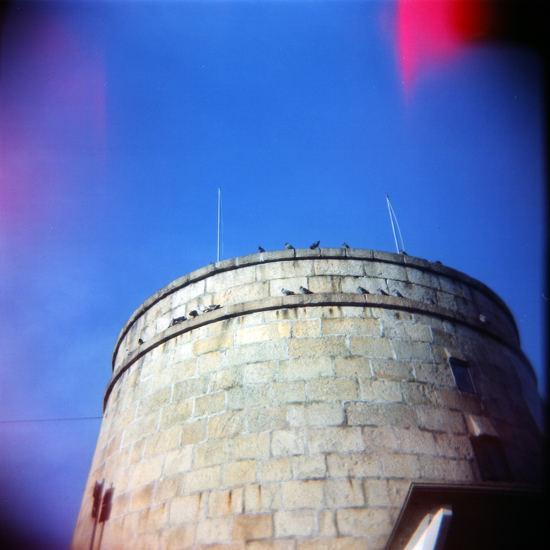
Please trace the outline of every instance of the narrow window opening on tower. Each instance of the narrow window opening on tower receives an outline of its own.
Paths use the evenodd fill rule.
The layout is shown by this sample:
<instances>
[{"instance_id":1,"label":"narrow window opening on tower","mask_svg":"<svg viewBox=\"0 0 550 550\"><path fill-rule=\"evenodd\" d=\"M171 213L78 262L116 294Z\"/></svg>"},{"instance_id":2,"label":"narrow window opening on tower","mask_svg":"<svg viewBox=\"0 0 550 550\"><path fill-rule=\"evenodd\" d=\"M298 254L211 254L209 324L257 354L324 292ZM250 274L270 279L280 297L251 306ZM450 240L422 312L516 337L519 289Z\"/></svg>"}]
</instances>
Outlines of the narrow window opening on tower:
<instances>
[{"instance_id":1,"label":"narrow window opening on tower","mask_svg":"<svg viewBox=\"0 0 550 550\"><path fill-rule=\"evenodd\" d=\"M476 391L467 362L457 359L450 359L449 363L451 367L456 384L459 390L470 393L476 393Z\"/></svg>"}]
</instances>

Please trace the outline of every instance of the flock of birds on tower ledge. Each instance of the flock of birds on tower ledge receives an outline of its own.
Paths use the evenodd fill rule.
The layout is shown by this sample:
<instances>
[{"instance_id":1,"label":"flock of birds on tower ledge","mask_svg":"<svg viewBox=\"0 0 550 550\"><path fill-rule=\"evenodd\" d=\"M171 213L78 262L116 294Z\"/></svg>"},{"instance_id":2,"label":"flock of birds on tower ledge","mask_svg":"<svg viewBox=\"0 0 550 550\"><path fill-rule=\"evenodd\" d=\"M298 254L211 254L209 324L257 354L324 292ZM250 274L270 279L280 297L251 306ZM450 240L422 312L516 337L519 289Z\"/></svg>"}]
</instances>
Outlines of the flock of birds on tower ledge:
<instances>
[{"instance_id":1,"label":"flock of birds on tower ledge","mask_svg":"<svg viewBox=\"0 0 550 550\"><path fill-rule=\"evenodd\" d=\"M218 304L206 306L199 304L196 308L200 311L194 310L190 311L188 315L193 318L197 317L201 313L207 313L222 307ZM397 289L393 289L388 292L380 288L377 291L377 293L384 296L389 296L393 295L399 298L406 298ZM172 319L169 327L176 325L188 320L185 315ZM356 288L357 293L366 295L371 293L361 285ZM300 286L298 291L303 294L313 294L313 292L306 287ZM282 295L296 295L294 291L283 288L281 288ZM479 320L485 324L489 322L484 314L479 314ZM313 250L318 249L321 241L317 241L308 248ZM293 246L287 242L284 247L289 250L294 250ZM344 242L341 247L345 249L350 249L348 244ZM260 253L266 252L264 248L257 246ZM431 298L427 299L433 306L436 302ZM139 337L139 345L145 342ZM404 255L408 254L402 249L400 253ZM438 260L436 264L442 264ZM129 355L129 350L125 352Z\"/></svg>"}]
</instances>

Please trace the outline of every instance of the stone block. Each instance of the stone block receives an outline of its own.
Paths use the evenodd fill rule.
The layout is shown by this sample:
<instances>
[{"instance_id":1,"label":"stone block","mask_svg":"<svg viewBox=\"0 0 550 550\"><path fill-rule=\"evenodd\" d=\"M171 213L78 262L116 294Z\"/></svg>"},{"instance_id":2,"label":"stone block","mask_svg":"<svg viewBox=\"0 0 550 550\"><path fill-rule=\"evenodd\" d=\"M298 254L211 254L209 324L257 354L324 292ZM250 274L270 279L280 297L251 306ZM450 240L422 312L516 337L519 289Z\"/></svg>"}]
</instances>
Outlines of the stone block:
<instances>
[{"instance_id":1,"label":"stone block","mask_svg":"<svg viewBox=\"0 0 550 550\"><path fill-rule=\"evenodd\" d=\"M305 452L305 445L303 433L301 431L287 430L279 430L273 432L271 438L271 452L273 456L285 456L300 455Z\"/></svg>"},{"instance_id":2,"label":"stone block","mask_svg":"<svg viewBox=\"0 0 550 550\"><path fill-rule=\"evenodd\" d=\"M406 268L403 266L384 262L370 261L365 261L364 264L365 275L368 277L374 277L387 279L391 279L399 281L406 281L408 280Z\"/></svg>"},{"instance_id":3,"label":"stone block","mask_svg":"<svg viewBox=\"0 0 550 550\"><path fill-rule=\"evenodd\" d=\"M464 482L471 481L475 479L469 462L465 460L453 460L444 458L425 456L419 457L420 465L420 474L423 479L453 481L460 481Z\"/></svg>"},{"instance_id":4,"label":"stone block","mask_svg":"<svg viewBox=\"0 0 550 550\"><path fill-rule=\"evenodd\" d=\"M435 364L431 362L429 363L416 363L414 368L416 379L419 382L432 384L437 387L455 387L455 381L450 367L447 362Z\"/></svg>"},{"instance_id":5,"label":"stone block","mask_svg":"<svg viewBox=\"0 0 550 550\"><path fill-rule=\"evenodd\" d=\"M227 462L231 455L229 440L225 439L216 439L218 440L209 441L201 444L195 445L195 451L194 468L202 468Z\"/></svg>"},{"instance_id":6,"label":"stone block","mask_svg":"<svg viewBox=\"0 0 550 550\"><path fill-rule=\"evenodd\" d=\"M178 424L182 424L188 421L192 415L193 405L192 399L171 404L165 407L161 410L160 427L161 430Z\"/></svg>"},{"instance_id":7,"label":"stone block","mask_svg":"<svg viewBox=\"0 0 550 550\"><path fill-rule=\"evenodd\" d=\"M312 456L295 456L291 459L292 467L292 477L296 480L320 479L325 477L327 468L326 465L326 461L324 455L316 455Z\"/></svg>"},{"instance_id":8,"label":"stone block","mask_svg":"<svg viewBox=\"0 0 550 550\"><path fill-rule=\"evenodd\" d=\"M390 478L400 478L411 479L418 478L420 474L420 468L419 457L415 455L398 455L393 454L389 455L379 455L383 477Z\"/></svg>"},{"instance_id":9,"label":"stone block","mask_svg":"<svg viewBox=\"0 0 550 550\"><path fill-rule=\"evenodd\" d=\"M264 540L252 541L248 542L246 546L246 550L295 550L294 543L294 539L282 539L280 540Z\"/></svg>"},{"instance_id":10,"label":"stone block","mask_svg":"<svg viewBox=\"0 0 550 550\"><path fill-rule=\"evenodd\" d=\"M172 350L169 355L168 360L168 364L172 365L194 359L193 348L193 343L189 342L181 345Z\"/></svg>"},{"instance_id":11,"label":"stone block","mask_svg":"<svg viewBox=\"0 0 550 550\"><path fill-rule=\"evenodd\" d=\"M379 466L377 457L373 454L360 453L342 454L333 453L327 455L327 463L328 473L331 478L352 478L379 477Z\"/></svg>"},{"instance_id":12,"label":"stone block","mask_svg":"<svg viewBox=\"0 0 550 550\"><path fill-rule=\"evenodd\" d=\"M384 338L373 338L351 337L350 340L350 345L351 355L357 356L379 358L394 358L394 352L389 340Z\"/></svg>"},{"instance_id":13,"label":"stone block","mask_svg":"<svg viewBox=\"0 0 550 550\"><path fill-rule=\"evenodd\" d=\"M337 426L345 423L345 416L344 409L341 403L314 403L306 406L305 411L306 415L305 419L308 426Z\"/></svg>"},{"instance_id":14,"label":"stone block","mask_svg":"<svg viewBox=\"0 0 550 550\"><path fill-rule=\"evenodd\" d=\"M226 401L225 392L220 391L217 393L211 394L201 397L195 399L194 412L194 417L199 418L205 416L210 416L219 413L225 412L226 406L225 399Z\"/></svg>"},{"instance_id":15,"label":"stone block","mask_svg":"<svg viewBox=\"0 0 550 550\"><path fill-rule=\"evenodd\" d=\"M221 466L213 466L209 467L190 471L186 473L185 481L184 485L185 493L190 494L199 491L203 491L213 489L221 488Z\"/></svg>"},{"instance_id":16,"label":"stone block","mask_svg":"<svg viewBox=\"0 0 550 550\"><path fill-rule=\"evenodd\" d=\"M232 347L234 343L234 331L229 331L224 333L220 333L197 340L194 341L193 346L193 352L195 356L197 356L211 352L226 349Z\"/></svg>"},{"instance_id":17,"label":"stone block","mask_svg":"<svg viewBox=\"0 0 550 550\"><path fill-rule=\"evenodd\" d=\"M442 457L470 460L474 457L473 449L469 437L465 435L452 435L444 433L436 433L433 434L436 445L437 454Z\"/></svg>"},{"instance_id":18,"label":"stone block","mask_svg":"<svg viewBox=\"0 0 550 550\"><path fill-rule=\"evenodd\" d=\"M283 360L288 358L287 345L286 340L278 340L273 342L269 341L235 348L231 348L226 351L226 366L231 366L250 363L263 362L271 360Z\"/></svg>"},{"instance_id":19,"label":"stone block","mask_svg":"<svg viewBox=\"0 0 550 550\"><path fill-rule=\"evenodd\" d=\"M290 479L292 475L289 458L281 458L279 459L271 459L260 462L260 475L262 483L285 480Z\"/></svg>"},{"instance_id":20,"label":"stone block","mask_svg":"<svg viewBox=\"0 0 550 550\"><path fill-rule=\"evenodd\" d=\"M276 511L274 514L275 538L294 537L299 537L310 536L315 532L316 522L316 513L314 510L302 509L303 510L286 510Z\"/></svg>"},{"instance_id":21,"label":"stone block","mask_svg":"<svg viewBox=\"0 0 550 550\"><path fill-rule=\"evenodd\" d=\"M159 420L159 410L136 420L124 428L122 435L122 447L129 445L140 439L157 431L157 428Z\"/></svg>"},{"instance_id":22,"label":"stone block","mask_svg":"<svg viewBox=\"0 0 550 550\"><path fill-rule=\"evenodd\" d=\"M298 321L294 321L292 324L292 338L311 337L316 337L320 336L321 332L321 324L319 320L303 320Z\"/></svg>"},{"instance_id":23,"label":"stone block","mask_svg":"<svg viewBox=\"0 0 550 550\"><path fill-rule=\"evenodd\" d=\"M256 384L242 387L233 388L227 391L227 405L229 410L238 410L246 408L252 408L269 405L270 399L270 384Z\"/></svg>"},{"instance_id":24,"label":"stone block","mask_svg":"<svg viewBox=\"0 0 550 550\"><path fill-rule=\"evenodd\" d=\"M246 541L270 538L273 534L273 523L271 514L247 514L245 515L237 516L233 518L233 531L232 536L234 541Z\"/></svg>"},{"instance_id":25,"label":"stone block","mask_svg":"<svg viewBox=\"0 0 550 550\"><path fill-rule=\"evenodd\" d=\"M170 477L163 478L157 481L154 497L154 502L157 503L173 499L180 495L183 483L183 474L177 474Z\"/></svg>"},{"instance_id":26,"label":"stone block","mask_svg":"<svg viewBox=\"0 0 550 550\"><path fill-rule=\"evenodd\" d=\"M462 434L466 432L463 416L460 412L443 409L435 407L427 407L419 406L417 412L419 421L418 425L420 429L442 432Z\"/></svg>"},{"instance_id":27,"label":"stone block","mask_svg":"<svg viewBox=\"0 0 550 550\"><path fill-rule=\"evenodd\" d=\"M436 445L433 434L430 432L422 431L414 428L406 429L394 428L395 434L400 443L401 452L408 454L420 454L435 455L437 454Z\"/></svg>"},{"instance_id":28,"label":"stone block","mask_svg":"<svg viewBox=\"0 0 550 550\"><path fill-rule=\"evenodd\" d=\"M345 337L323 337L321 338L305 338L291 339L289 342L289 357L297 357L301 358L308 357L335 356L339 357L349 355L346 339Z\"/></svg>"},{"instance_id":29,"label":"stone block","mask_svg":"<svg viewBox=\"0 0 550 550\"><path fill-rule=\"evenodd\" d=\"M343 508L336 511L336 517L339 534L357 537L364 536L372 536L376 535L389 534L391 530L390 515L389 509L385 508Z\"/></svg>"},{"instance_id":30,"label":"stone block","mask_svg":"<svg viewBox=\"0 0 550 550\"><path fill-rule=\"evenodd\" d=\"M372 508L381 507L388 507L392 505L389 492L388 484L388 480L382 479L365 479L363 483L364 491L367 505Z\"/></svg>"},{"instance_id":31,"label":"stone block","mask_svg":"<svg viewBox=\"0 0 550 550\"><path fill-rule=\"evenodd\" d=\"M156 455L165 453L167 451L175 449L180 446L182 427L178 425L176 425L160 431L148 437L146 443L143 453L143 458L146 459Z\"/></svg>"},{"instance_id":32,"label":"stone block","mask_svg":"<svg viewBox=\"0 0 550 550\"><path fill-rule=\"evenodd\" d=\"M245 380L247 384L267 383L272 382L276 379L277 371L276 363L272 361L250 364L245 366Z\"/></svg>"},{"instance_id":33,"label":"stone block","mask_svg":"<svg viewBox=\"0 0 550 550\"><path fill-rule=\"evenodd\" d=\"M309 357L299 357L293 360L279 362L279 381L298 380L308 380L323 377L332 377L334 372L332 361L329 357L319 357L315 358Z\"/></svg>"},{"instance_id":34,"label":"stone block","mask_svg":"<svg viewBox=\"0 0 550 550\"><path fill-rule=\"evenodd\" d=\"M142 417L157 412L161 408L170 402L172 387L167 387L146 397L142 398L139 404L137 414L138 417Z\"/></svg>"},{"instance_id":35,"label":"stone block","mask_svg":"<svg viewBox=\"0 0 550 550\"><path fill-rule=\"evenodd\" d=\"M359 402L351 402L345 404L348 423L351 426L391 426L407 428L417 424L417 419L414 408L401 403L374 404Z\"/></svg>"},{"instance_id":36,"label":"stone block","mask_svg":"<svg viewBox=\"0 0 550 550\"><path fill-rule=\"evenodd\" d=\"M371 403L392 403L401 402L403 399L401 387L401 382L394 380L383 380L361 379L359 381L360 386L358 398L364 401Z\"/></svg>"},{"instance_id":37,"label":"stone block","mask_svg":"<svg viewBox=\"0 0 550 550\"><path fill-rule=\"evenodd\" d=\"M326 483L326 503L328 507L337 509L351 507L359 507L364 506L365 502L362 485L360 479L354 478L349 478L345 480L329 479Z\"/></svg>"},{"instance_id":38,"label":"stone block","mask_svg":"<svg viewBox=\"0 0 550 550\"><path fill-rule=\"evenodd\" d=\"M208 518L198 523L196 527L195 542L197 544L212 544L217 543L219 544L231 541L232 518L228 517L218 517L214 518Z\"/></svg>"},{"instance_id":39,"label":"stone block","mask_svg":"<svg viewBox=\"0 0 550 550\"><path fill-rule=\"evenodd\" d=\"M271 401L274 406L291 403L306 402L306 387L305 382L301 381L296 382L290 382L272 383L272 396Z\"/></svg>"},{"instance_id":40,"label":"stone block","mask_svg":"<svg viewBox=\"0 0 550 550\"><path fill-rule=\"evenodd\" d=\"M209 419L209 426L208 435L210 440L221 438L230 438L244 431L244 411L233 411L230 412L214 416Z\"/></svg>"},{"instance_id":41,"label":"stone block","mask_svg":"<svg viewBox=\"0 0 550 550\"><path fill-rule=\"evenodd\" d=\"M281 483L282 497L283 505L285 509L312 508L320 509L324 504L324 480L317 480L311 479L309 480L289 481Z\"/></svg>"},{"instance_id":42,"label":"stone block","mask_svg":"<svg viewBox=\"0 0 550 550\"><path fill-rule=\"evenodd\" d=\"M414 342L394 340L393 339L392 344L395 350L396 356L398 360L407 362L414 361L422 361L427 362L434 361L434 358L430 344L426 342Z\"/></svg>"},{"instance_id":43,"label":"stone block","mask_svg":"<svg viewBox=\"0 0 550 550\"><path fill-rule=\"evenodd\" d=\"M481 399L478 395L462 392L454 388L438 388L435 392L439 404L443 407L453 410L461 411L476 414L480 414L482 411Z\"/></svg>"},{"instance_id":44,"label":"stone block","mask_svg":"<svg viewBox=\"0 0 550 550\"><path fill-rule=\"evenodd\" d=\"M316 275L363 276L365 273L362 261L358 260L344 259L337 259L329 260L323 259L321 260L314 260L314 270Z\"/></svg>"},{"instance_id":45,"label":"stone block","mask_svg":"<svg viewBox=\"0 0 550 550\"><path fill-rule=\"evenodd\" d=\"M286 408L282 407L273 407L271 408L263 407L261 408L250 409L248 412L247 424L249 432L260 432L278 430L282 429L286 427Z\"/></svg>"},{"instance_id":46,"label":"stone block","mask_svg":"<svg viewBox=\"0 0 550 550\"><path fill-rule=\"evenodd\" d=\"M437 405L437 397L432 385L428 384L412 382L402 383L402 393L404 402L410 405Z\"/></svg>"},{"instance_id":47,"label":"stone block","mask_svg":"<svg viewBox=\"0 0 550 550\"><path fill-rule=\"evenodd\" d=\"M139 487L133 491L131 497L130 510L133 511L150 506L153 500L154 482L147 485Z\"/></svg>"},{"instance_id":48,"label":"stone block","mask_svg":"<svg viewBox=\"0 0 550 550\"><path fill-rule=\"evenodd\" d=\"M317 276L308 278L308 283L307 288L312 292L316 294L338 294L342 292L341 283L341 277L328 275L323 276Z\"/></svg>"},{"instance_id":49,"label":"stone block","mask_svg":"<svg viewBox=\"0 0 550 550\"><path fill-rule=\"evenodd\" d=\"M157 505L142 509L139 512L139 516L138 533L145 533L155 531L157 531L166 525L168 519L169 505L168 503L162 503Z\"/></svg>"},{"instance_id":50,"label":"stone block","mask_svg":"<svg viewBox=\"0 0 550 550\"><path fill-rule=\"evenodd\" d=\"M233 458L238 459L249 458L260 459L269 457L269 452L270 440L268 432L259 432L261 433L243 434L238 435L232 438L233 452Z\"/></svg>"},{"instance_id":51,"label":"stone block","mask_svg":"<svg viewBox=\"0 0 550 550\"><path fill-rule=\"evenodd\" d=\"M228 487L244 485L258 481L258 464L256 460L243 460L230 463L226 466L225 475L225 485Z\"/></svg>"},{"instance_id":52,"label":"stone block","mask_svg":"<svg viewBox=\"0 0 550 550\"><path fill-rule=\"evenodd\" d=\"M372 378L373 374L371 368L370 359L359 357L353 357L352 356L340 358L338 357L334 359L334 374L336 378L350 378L361 379Z\"/></svg>"},{"instance_id":53,"label":"stone block","mask_svg":"<svg viewBox=\"0 0 550 550\"><path fill-rule=\"evenodd\" d=\"M360 428L352 427L329 427L318 429L308 429L308 446L310 454L327 453L340 452L338 453L358 452L364 450L365 445Z\"/></svg>"},{"instance_id":54,"label":"stone block","mask_svg":"<svg viewBox=\"0 0 550 550\"><path fill-rule=\"evenodd\" d=\"M371 362L372 367L375 377L379 379L398 380L414 380L414 375L413 368L410 362L379 359L373 359Z\"/></svg>"},{"instance_id":55,"label":"stone block","mask_svg":"<svg viewBox=\"0 0 550 550\"><path fill-rule=\"evenodd\" d=\"M181 442L182 446L195 444L206 440L207 434L206 430L207 428L207 419L201 419L191 422L187 423L182 426Z\"/></svg>"},{"instance_id":56,"label":"stone block","mask_svg":"<svg viewBox=\"0 0 550 550\"><path fill-rule=\"evenodd\" d=\"M148 460L145 460L132 466L129 468L131 472L129 483L130 487L138 487L152 482L159 478L161 474L164 457L163 455L158 455Z\"/></svg>"},{"instance_id":57,"label":"stone block","mask_svg":"<svg viewBox=\"0 0 550 550\"><path fill-rule=\"evenodd\" d=\"M313 260L307 259L303 259L301 260L279 262L273 262L256 266L256 276L258 281L262 281L276 279L280 279L292 277L306 277L314 275L313 266Z\"/></svg>"},{"instance_id":58,"label":"stone block","mask_svg":"<svg viewBox=\"0 0 550 550\"><path fill-rule=\"evenodd\" d=\"M195 535L195 525L182 525L165 530L164 529L161 535L161 548L164 550L180 550L183 548L191 548L193 544Z\"/></svg>"},{"instance_id":59,"label":"stone block","mask_svg":"<svg viewBox=\"0 0 550 550\"><path fill-rule=\"evenodd\" d=\"M249 327L237 330L236 333L235 344L238 346L245 345L268 340L275 340L283 338L289 338L291 325L290 322L282 322L280 323L268 324Z\"/></svg>"},{"instance_id":60,"label":"stone block","mask_svg":"<svg viewBox=\"0 0 550 550\"><path fill-rule=\"evenodd\" d=\"M166 453L163 471L162 470L163 476L171 476L178 473L188 471L192 468L193 448L189 446Z\"/></svg>"},{"instance_id":61,"label":"stone block","mask_svg":"<svg viewBox=\"0 0 550 550\"><path fill-rule=\"evenodd\" d=\"M212 393L222 390L227 390L235 387L242 386L244 377L244 367L238 366L216 371L212 373L209 386L209 392Z\"/></svg>"},{"instance_id":62,"label":"stone block","mask_svg":"<svg viewBox=\"0 0 550 550\"><path fill-rule=\"evenodd\" d=\"M226 288L249 284L256 281L256 266L244 266L210 276L206 280L206 292L208 293L217 292Z\"/></svg>"},{"instance_id":63,"label":"stone block","mask_svg":"<svg viewBox=\"0 0 550 550\"><path fill-rule=\"evenodd\" d=\"M352 399L357 399L358 392L357 381L348 379L338 379L326 380L310 380L307 384L307 393L309 401L344 401Z\"/></svg>"},{"instance_id":64,"label":"stone block","mask_svg":"<svg viewBox=\"0 0 550 550\"><path fill-rule=\"evenodd\" d=\"M269 282L258 282L225 289L215 293L212 297L212 303L221 304L225 306L232 305L239 305L246 302L257 301L263 300L269 297Z\"/></svg>"},{"instance_id":65,"label":"stone block","mask_svg":"<svg viewBox=\"0 0 550 550\"><path fill-rule=\"evenodd\" d=\"M173 392L172 403L175 403L186 400L206 394L208 386L208 380L205 376L200 378L193 378L181 381L174 385Z\"/></svg>"},{"instance_id":66,"label":"stone block","mask_svg":"<svg viewBox=\"0 0 550 550\"><path fill-rule=\"evenodd\" d=\"M401 452L400 441L398 437L398 430L392 427L387 426L383 427L369 427L367 426L362 428L363 437L366 445L366 451L375 454L380 452L389 453L397 453Z\"/></svg>"}]
</instances>

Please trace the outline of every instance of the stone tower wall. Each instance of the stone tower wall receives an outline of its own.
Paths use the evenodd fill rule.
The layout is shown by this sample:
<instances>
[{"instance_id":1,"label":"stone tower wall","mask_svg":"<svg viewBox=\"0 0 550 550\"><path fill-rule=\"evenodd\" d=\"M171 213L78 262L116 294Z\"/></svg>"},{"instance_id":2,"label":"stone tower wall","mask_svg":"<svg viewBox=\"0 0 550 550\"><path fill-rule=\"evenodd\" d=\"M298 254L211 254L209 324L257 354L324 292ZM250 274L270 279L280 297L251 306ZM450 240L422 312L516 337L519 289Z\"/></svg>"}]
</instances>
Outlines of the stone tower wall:
<instances>
[{"instance_id":1,"label":"stone tower wall","mask_svg":"<svg viewBox=\"0 0 550 550\"><path fill-rule=\"evenodd\" d=\"M106 392L104 419L73 543L73 550L88 548L93 524L90 514L93 484L104 479L115 495L111 517L104 525L101 548L197 548L224 548L234 550L292 550L384 548L411 482L484 484L471 439L484 434L500 438L514 484L537 483L540 479L540 436L527 407L524 395L536 398L536 379L520 349L515 322L505 304L485 285L449 268L407 256L364 250L323 249L282 251L252 255L213 264L174 281L145 302L132 316L119 335L113 358L113 377ZM467 362L477 393L459 391L448 358ZM187 314L199 305L221 304L220 308L170 327L172 320ZM301 285L314 293L282 296L282 287L297 292ZM359 285L371 292L367 295L356 292Z\"/></svg>"}]
</instances>

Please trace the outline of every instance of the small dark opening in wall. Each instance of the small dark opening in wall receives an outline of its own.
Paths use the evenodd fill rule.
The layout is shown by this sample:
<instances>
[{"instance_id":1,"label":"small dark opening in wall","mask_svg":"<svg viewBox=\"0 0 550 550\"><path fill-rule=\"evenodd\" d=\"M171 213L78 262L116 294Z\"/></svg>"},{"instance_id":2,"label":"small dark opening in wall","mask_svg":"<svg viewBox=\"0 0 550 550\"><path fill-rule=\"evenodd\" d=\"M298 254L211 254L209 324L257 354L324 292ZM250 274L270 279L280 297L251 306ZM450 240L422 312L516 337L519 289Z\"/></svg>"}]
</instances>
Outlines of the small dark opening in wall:
<instances>
[{"instance_id":1,"label":"small dark opening in wall","mask_svg":"<svg viewBox=\"0 0 550 550\"><path fill-rule=\"evenodd\" d=\"M450 359L449 363L451 367L456 384L459 390L470 393L476 393L475 387L472 380L471 375L468 364L464 361L459 360L455 359Z\"/></svg>"},{"instance_id":2,"label":"small dark opening in wall","mask_svg":"<svg viewBox=\"0 0 550 550\"><path fill-rule=\"evenodd\" d=\"M480 435L471 438L472 445L475 453L482 477L483 481L513 481L512 475L506 459L504 451L501 442L498 437L489 435Z\"/></svg>"}]
</instances>

